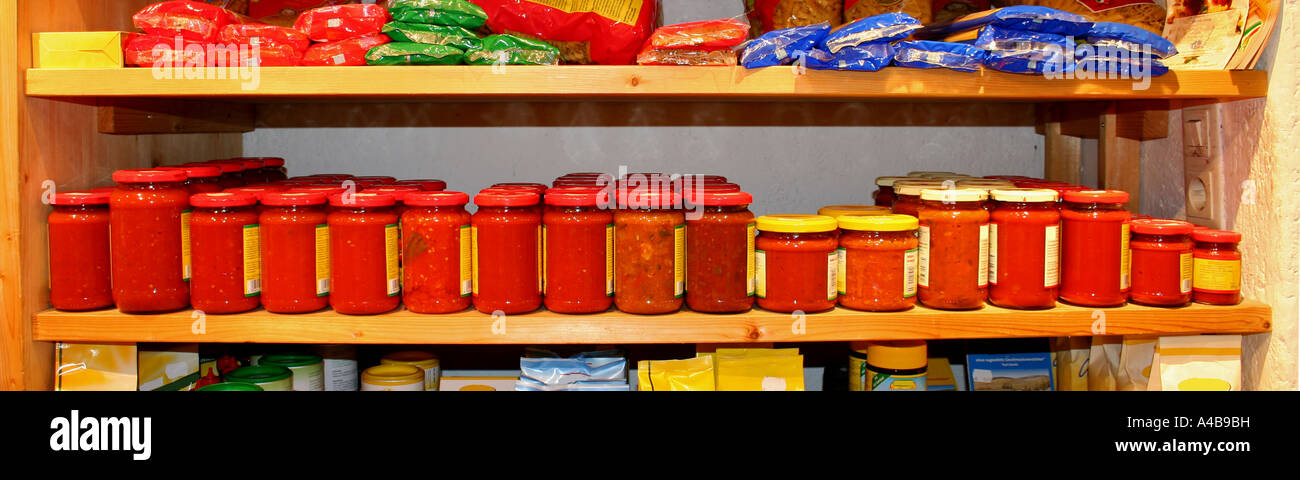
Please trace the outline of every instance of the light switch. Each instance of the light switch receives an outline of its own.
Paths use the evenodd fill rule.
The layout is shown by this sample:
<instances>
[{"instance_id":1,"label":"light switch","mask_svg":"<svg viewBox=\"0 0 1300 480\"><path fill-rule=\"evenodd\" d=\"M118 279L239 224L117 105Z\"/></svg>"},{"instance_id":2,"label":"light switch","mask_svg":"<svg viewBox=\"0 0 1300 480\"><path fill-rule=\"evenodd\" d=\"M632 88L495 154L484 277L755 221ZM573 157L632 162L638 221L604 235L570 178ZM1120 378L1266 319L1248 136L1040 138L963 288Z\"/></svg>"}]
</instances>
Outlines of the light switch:
<instances>
[{"instance_id":1,"label":"light switch","mask_svg":"<svg viewBox=\"0 0 1300 480\"><path fill-rule=\"evenodd\" d=\"M1183 134L1185 203L1187 220L1197 224L1218 228L1225 228L1223 215L1227 212L1224 195L1227 187L1224 182L1222 154L1219 150L1221 145L1218 104L1209 104L1183 108Z\"/></svg>"}]
</instances>

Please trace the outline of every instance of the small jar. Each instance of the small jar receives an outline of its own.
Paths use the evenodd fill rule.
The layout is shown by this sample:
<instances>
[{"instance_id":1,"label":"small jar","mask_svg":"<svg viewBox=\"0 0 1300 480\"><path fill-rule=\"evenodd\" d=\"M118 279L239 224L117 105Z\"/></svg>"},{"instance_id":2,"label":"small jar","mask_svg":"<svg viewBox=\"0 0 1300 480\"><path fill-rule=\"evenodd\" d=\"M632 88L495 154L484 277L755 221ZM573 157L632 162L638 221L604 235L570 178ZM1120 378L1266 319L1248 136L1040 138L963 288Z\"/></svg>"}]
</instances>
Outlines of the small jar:
<instances>
[{"instance_id":1,"label":"small jar","mask_svg":"<svg viewBox=\"0 0 1300 480\"><path fill-rule=\"evenodd\" d=\"M537 310L542 304L541 214L538 208L539 195L528 191L486 189L474 197L478 208L471 220L473 244L473 305L482 313L522 314Z\"/></svg>"},{"instance_id":2,"label":"small jar","mask_svg":"<svg viewBox=\"0 0 1300 480\"><path fill-rule=\"evenodd\" d=\"M366 182L376 184L391 184L397 181L396 177L386 176L356 176L351 178L358 183Z\"/></svg>"},{"instance_id":3,"label":"small jar","mask_svg":"<svg viewBox=\"0 0 1300 480\"><path fill-rule=\"evenodd\" d=\"M1242 234L1229 231L1209 229L1199 229L1192 232L1192 239L1195 243L1193 254L1193 302L1214 305L1235 305L1241 303L1241 254L1238 247Z\"/></svg>"},{"instance_id":4,"label":"small jar","mask_svg":"<svg viewBox=\"0 0 1300 480\"><path fill-rule=\"evenodd\" d=\"M423 383L425 391L438 391L442 372L439 358L432 353L416 350L406 350L386 354L380 359L381 365L405 365L417 367L423 372Z\"/></svg>"},{"instance_id":5,"label":"small jar","mask_svg":"<svg viewBox=\"0 0 1300 480\"><path fill-rule=\"evenodd\" d=\"M989 251L989 302L997 306L1016 309L1041 309L1054 307L1058 296L1060 245L1060 216L1057 204L1057 192L1047 189L1028 189L1000 188L992 190L992 196L997 205L991 216Z\"/></svg>"},{"instance_id":6,"label":"small jar","mask_svg":"<svg viewBox=\"0 0 1300 480\"><path fill-rule=\"evenodd\" d=\"M263 366L271 366L287 368L292 372L292 391L325 391L324 360L320 355L305 353L292 353L290 354L276 354L266 355L260 358L258 365Z\"/></svg>"},{"instance_id":7,"label":"small jar","mask_svg":"<svg viewBox=\"0 0 1300 480\"><path fill-rule=\"evenodd\" d=\"M228 314L249 311L258 308L261 289L260 243L259 217L256 208L257 200L252 194L237 193L194 194L190 204L196 208L192 216L191 235L193 258L193 275L190 283L192 308L211 314Z\"/></svg>"},{"instance_id":8,"label":"small jar","mask_svg":"<svg viewBox=\"0 0 1300 480\"><path fill-rule=\"evenodd\" d=\"M404 199L408 209L401 216L403 251L403 302L408 310L416 313L435 314L458 312L470 308L472 291L472 242L471 217L464 207L470 199L467 194L460 192L421 192L407 194Z\"/></svg>"},{"instance_id":9,"label":"small jar","mask_svg":"<svg viewBox=\"0 0 1300 480\"><path fill-rule=\"evenodd\" d=\"M1132 236L1130 243L1132 259L1132 286L1129 296L1131 302L1153 306L1183 306L1191 301L1193 290L1193 246L1190 236L1194 225L1184 221L1160 219L1139 219L1130 221Z\"/></svg>"},{"instance_id":10,"label":"small jar","mask_svg":"<svg viewBox=\"0 0 1300 480\"><path fill-rule=\"evenodd\" d=\"M285 367L266 365L240 367L222 375L224 382L233 383L242 383L255 385L266 391L293 391L293 372Z\"/></svg>"},{"instance_id":11,"label":"small jar","mask_svg":"<svg viewBox=\"0 0 1300 480\"><path fill-rule=\"evenodd\" d=\"M361 391L425 391L425 379L423 371L417 367L409 365L379 365L365 369L361 375Z\"/></svg>"},{"instance_id":12,"label":"small jar","mask_svg":"<svg viewBox=\"0 0 1300 480\"><path fill-rule=\"evenodd\" d=\"M919 219L918 289L920 302L928 307L946 310L965 310L981 308L988 296L988 268L989 212L983 207L988 195L983 190L959 188L945 190L927 189L922 192L922 203Z\"/></svg>"},{"instance_id":13,"label":"small jar","mask_svg":"<svg viewBox=\"0 0 1300 480\"><path fill-rule=\"evenodd\" d=\"M399 306L401 291L398 258L398 217L393 209L395 201L391 195L362 193L350 194L343 193L330 197L330 204L334 209L328 216L331 262L331 281L330 304L339 313L353 315L368 315L388 312Z\"/></svg>"},{"instance_id":14,"label":"small jar","mask_svg":"<svg viewBox=\"0 0 1300 480\"><path fill-rule=\"evenodd\" d=\"M854 342L851 363L858 367L850 372L850 389L865 391L927 391L927 380L928 358L926 342L921 340L910 340L906 341Z\"/></svg>"},{"instance_id":15,"label":"small jar","mask_svg":"<svg viewBox=\"0 0 1300 480\"><path fill-rule=\"evenodd\" d=\"M114 305L111 272L109 229L110 219L109 203L110 193L70 192L54 194L51 203L53 210L48 216L48 245L50 276L50 302L53 308L65 311L85 311L107 308Z\"/></svg>"},{"instance_id":16,"label":"small jar","mask_svg":"<svg viewBox=\"0 0 1300 480\"><path fill-rule=\"evenodd\" d=\"M685 249L686 231L684 212L674 207L680 204L680 197L666 190L637 188L629 190L620 189L619 209L614 212L615 236L615 304L620 311L637 314L664 314L680 310L685 292Z\"/></svg>"},{"instance_id":17,"label":"small jar","mask_svg":"<svg viewBox=\"0 0 1300 480\"><path fill-rule=\"evenodd\" d=\"M266 183L270 181L264 171L265 163L262 159L250 157L238 157L230 160L241 162L243 167L242 176L245 185L253 185Z\"/></svg>"},{"instance_id":18,"label":"small jar","mask_svg":"<svg viewBox=\"0 0 1300 480\"><path fill-rule=\"evenodd\" d=\"M1060 299L1073 304L1094 307L1114 307L1123 305L1127 300L1130 287L1130 235L1129 226L1130 214L1123 206L1129 199L1129 193L1116 190L1087 190L1083 191L1068 191L1062 194L1065 204L1061 211L1062 222Z\"/></svg>"},{"instance_id":19,"label":"small jar","mask_svg":"<svg viewBox=\"0 0 1300 480\"><path fill-rule=\"evenodd\" d=\"M262 195L263 210L260 215L263 281L261 303L268 312L287 314L312 312L329 307L330 279L330 240L325 195L318 193L294 193L279 192Z\"/></svg>"},{"instance_id":20,"label":"small jar","mask_svg":"<svg viewBox=\"0 0 1300 480\"><path fill-rule=\"evenodd\" d=\"M836 219L846 215L860 216L883 215L890 215L892 212L889 207L862 205L833 205L820 208L817 215L829 216Z\"/></svg>"},{"instance_id":21,"label":"small jar","mask_svg":"<svg viewBox=\"0 0 1300 480\"><path fill-rule=\"evenodd\" d=\"M110 247L112 262L114 300L121 311L129 313L167 312L183 309L189 305L190 249L190 218L189 193L184 184L186 176L181 170L119 170L112 177L120 186L110 197Z\"/></svg>"},{"instance_id":22,"label":"small jar","mask_svg":"<svg viewBox=\"0 0 1300 480\"><path fill-rule=\"evenodd\" d=\"M765 310L787 313L802 311L809 313L833 309L837 299L838 241L836 237L837 223L833 217L814 215L769 215L760 217L756 221L759 232L755 249L758 305Z\"/></svg>"},{"instance_id":23,"label":"small jar","mask_svg":"<svg viewBox=\"0 0 1300 480\"><path fill-rule=\"evenodd\" d=\"M264 165L262 172L263 177L268 183L278 181L287 180L288 178L284 159L277 157L262 157Z\"/></svg>"},{"instance_id":24,"label":"small jar","mask_svg":"<svg viewBox=\"0 0 1300 480\"><path fill-rule=\"evenodd\" d=\"M608 203L605 196L599 188L561 188L548 189L545 199L546 207L543 215L544 281L544 301L547 309L554 312L572 314L604 312L612 306L614 290L614 228L613 213L600 205Z\"/></svg>"},{"instance_id":25,"label":"small jar","mask_svg":"<svg viewBox=\"0 0 1300 480\"><path fill-rule=\"evenodd\" d=\"M701 210L695 220L686 215L686 305L694 311L712 313L738 313L750 310L754 304L756 267L754 258L756 225L754 216L748 207L754 201L751 194L743 192L707 192L698 196Z\"/></svg>"},{"instance_id":26,"label":"small jar","mask_svg":"<svg viewBox=\"0 0 1300 480\"><path fill-rule=\"evenodd\" d=\"M905 215L874 215L868 216L846 215L838 218L839 236L837 285L839 305L849 308L867 311L898 311L910 308L915 305L917 289L916 278L918 251L918 219Z\"/></svg>"},{"instance_id":27,"label":"small jar","mask_svg":"<svg viewBox=\"0 0 1300 480\"><path fill-rule=\"evenodd\" d=\"M896 197L894 186L894 181L912 179L916 177L896 176L884 176L876 178L875 182L877 190L873 192L873 197L874 205L887 208L891 208Z\"/></svg>"},{"instance_id":28,"label":"small jar","mask_svg":"<svg viewBox=\"0 0 1300 480\"><path fill-rule=\"evenodd\" d=\"M921 204L921 190L944 188L943 182L930 180L899 180L894 183L895 198L891 207L892 213L918 217Z\"/></svg>"},{"instance_id":29,"label":"small jar","mask_svg":"<svg viewBox=\"0 0 1300 480\"><path fill-rule=\"evenodd\" d=\"M187 176L186 186L191 194L204 193L214 193L222 191L224 189L221 185L220 180L222 173L221 169L217 166L202 164L187 164L177 167L161 167L164 168L174 168L179 169L185 172Z\"/></svg>"},{"instance_id":30,"label":"small jar","mask_svg":"<svg viewBox=\"0 0 1300 480\"><path fill-rule=\"evenodd\" d=\"M408 186L408 185L420 187L422 191L445 191L447 186L445 181L437 179L412 179L408 180L400 180L391 184L395 186Z\"/></svg>"},{"instance_id":31,"label":"small jar","mask_svg":"<svg viewBox=\"0 0 1300 480\"><path fill-rule=\"evenodd\" d=\"M218 182L222 189L235 188L245 186L243 174L244 167L242 162L229 160L213 160L215 161L204 162L199 165L217 166L222 172L221 176L218 178Z\"/></svg>"}]
</instances>

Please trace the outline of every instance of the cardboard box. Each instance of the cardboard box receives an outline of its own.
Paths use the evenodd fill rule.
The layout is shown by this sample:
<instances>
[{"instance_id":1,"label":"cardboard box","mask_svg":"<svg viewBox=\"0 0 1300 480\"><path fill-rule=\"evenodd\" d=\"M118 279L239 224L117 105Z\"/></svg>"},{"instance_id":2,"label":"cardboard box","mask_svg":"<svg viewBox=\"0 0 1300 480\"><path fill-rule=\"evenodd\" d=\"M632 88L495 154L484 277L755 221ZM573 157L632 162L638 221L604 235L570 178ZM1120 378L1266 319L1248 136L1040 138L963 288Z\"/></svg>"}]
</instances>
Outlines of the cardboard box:
<instances>
[{"instance_id":1,"label":"cardboard box","mask_svg":"<svg viewBox=\"0 0 1300 480\"><path fill-rule=\"evenodd\" d=\"M92 344L59 342L55 346L55 383L54 387L56 391L135 391L137 386L137 350L135 344Z\"/></svg>"},{"instance_id":2,"label":"cardboard box","mask_svg":"<svg viewBox=\"0 0 1300 480\"><path fill-rule=\"evenodd\" d=\"M967 355L968 384L971 391L1004 390L1027 391L1053 391L1053 370L1049 352L1041 352L994 354L978 354L972 353Z\"/></svg>"},{"instance_id":3,"label":"cardboard box","mask_svg":"<svg viewBox=\"0 0 1300 480\"><path fill-rule=\"evenodd\" d=\"M956 391L958 388L950 361L946 358L929 358L928 361L926 381L927 382L926 391Z\"/></svg>"},{"instance_id":4,"label":"cardboard box","mask_svg":"<svg viewBox=\"0 0 1300 480\"><path fill-rule=\"evenodd\" d=\"M124 46L132 34L128 32L45 32L33 34L33 68L124 68Z\"/></svg>"}]
</instances>

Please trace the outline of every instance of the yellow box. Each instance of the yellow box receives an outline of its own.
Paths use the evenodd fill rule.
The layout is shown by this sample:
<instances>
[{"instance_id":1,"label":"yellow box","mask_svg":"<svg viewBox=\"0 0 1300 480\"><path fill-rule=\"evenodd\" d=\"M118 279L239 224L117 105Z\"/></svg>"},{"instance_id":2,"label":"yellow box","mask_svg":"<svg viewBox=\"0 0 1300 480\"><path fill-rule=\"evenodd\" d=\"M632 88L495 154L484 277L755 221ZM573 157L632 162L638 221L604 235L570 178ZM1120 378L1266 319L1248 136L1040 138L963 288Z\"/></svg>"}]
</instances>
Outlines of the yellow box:
<instances>
[{"instance_id":1,"label":"yellow box","mask_svg":"<svg viewBox=\"0 0 1300 480\"><path fill-rule=\"evenodd\" d=\"M33 34L33 64L35 68L124 68L124 45L131 33L125 32L45 32Z\"/></svg>"}]
</instances>

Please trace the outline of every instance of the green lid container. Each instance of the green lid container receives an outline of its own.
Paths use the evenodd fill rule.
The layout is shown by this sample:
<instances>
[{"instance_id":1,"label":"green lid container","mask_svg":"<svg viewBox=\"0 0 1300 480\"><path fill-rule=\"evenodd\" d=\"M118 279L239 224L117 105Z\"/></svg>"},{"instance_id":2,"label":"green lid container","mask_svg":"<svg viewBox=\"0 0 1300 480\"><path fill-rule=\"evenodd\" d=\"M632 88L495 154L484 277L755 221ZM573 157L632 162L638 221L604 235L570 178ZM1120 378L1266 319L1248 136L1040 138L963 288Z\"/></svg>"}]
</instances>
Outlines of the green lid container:
<instances>
[{"instance_id":1,"label":"green lid container","mask_svg":"<svg viewBox=\"0 0 1300 480\"><path fill-rule=\"evenodd\" d=\"M261 357L258 365L269 366L279 366L287 368L302 367L308 366L323 362L323 357L319 355L307 353L288 353L286 354L272 354Z\"/></svg>"},{"instance_id":2,"label":"green lid container","mask_svg":"<svg viewBox=\"0 0 1300 480\"><path fill-rule=\"evenodd\" d=\"M196 391L264 391L264 389L255 384L235 382L228 382L224 383L212 384L198 388Z\"/></svg>"},{"instance_id":3,"label":"green lid container","mask_svg":"<svg viewBox=\"0 0 1300 480\"><path fill-rule=\"evenodd\" d=\"M226 382L247 383L256 385L267 391L288 391L292 389L293 372L286 367L267 365L241 367L222 376Z\"/></svg>"},{"instance_id":4,"label":"green lid container","mask_svg":"<svg viewBox=\"0 0 1300 480\"><path fill-rule=\"evenodd\" d=\"M259 365L266 366L277 366L287 368L293 372L292 385L292 391L324 391L324 363L322 355L296 352L295 353L273 354L263 356L260 360Z\"/></svg>"}]
</instances>

